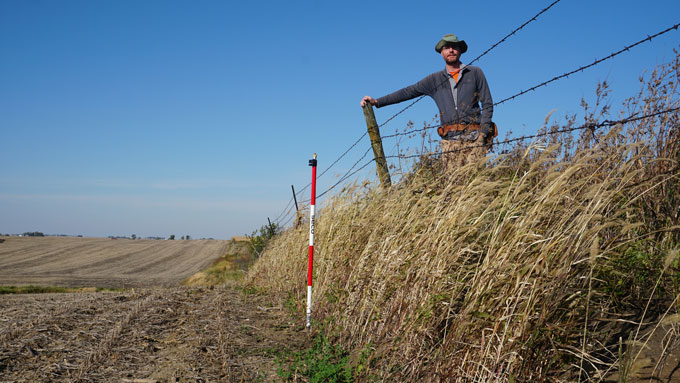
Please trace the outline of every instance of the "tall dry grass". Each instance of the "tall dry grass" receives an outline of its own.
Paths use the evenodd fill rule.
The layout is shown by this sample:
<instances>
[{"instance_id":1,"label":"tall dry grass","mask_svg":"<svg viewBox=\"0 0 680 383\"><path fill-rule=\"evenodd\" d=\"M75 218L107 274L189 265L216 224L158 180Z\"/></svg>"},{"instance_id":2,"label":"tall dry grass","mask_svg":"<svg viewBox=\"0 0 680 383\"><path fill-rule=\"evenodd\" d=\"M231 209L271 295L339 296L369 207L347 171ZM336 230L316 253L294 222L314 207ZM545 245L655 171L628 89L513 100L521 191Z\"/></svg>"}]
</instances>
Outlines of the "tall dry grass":
<instances>
[{"instance_id":1,"label":"tall dry grass","mask_svg":"<svg viewBox=\"0 0 680 383\"><path fill-rule=\"evenodd\" d=\"M460 381L598 381L617 372L621 381L635 374L635 360L640 354L640 345L660 330L677 336L680 230L679 162L680 156L678 111L605 130L584 130L579 135L555 134L538 141L502 148L503 154L445 175L437 162L424 158L388 192L366 182L352 185L329 199L317 217L315 240L314 319L336 341L355 354L369 354L368 369L358 375L359 380L419 382ZM304 229L290 229L277 237L250 271L247 282L265 289L303 310L308 232ZM640 94L627 100L619 116L643 115L678 106L679 56L642 79ZM609 119L606 84L600 85L595 106L584 105L587 124ZM546 126L541 130L547 132L578 124L573 117L561 125Z\"/></svg>"}]
</instances>

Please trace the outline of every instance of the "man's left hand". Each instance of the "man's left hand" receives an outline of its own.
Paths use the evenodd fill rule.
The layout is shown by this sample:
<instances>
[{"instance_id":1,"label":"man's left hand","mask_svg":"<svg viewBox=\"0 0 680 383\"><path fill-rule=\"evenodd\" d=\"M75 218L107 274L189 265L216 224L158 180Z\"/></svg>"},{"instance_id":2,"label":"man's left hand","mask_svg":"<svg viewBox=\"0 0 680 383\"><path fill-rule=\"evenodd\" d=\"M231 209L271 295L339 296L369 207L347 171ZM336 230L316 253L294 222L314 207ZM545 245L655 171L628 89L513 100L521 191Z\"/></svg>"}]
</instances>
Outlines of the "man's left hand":
<instances>
[{"instance_id":1,"label":"man's left hand","mask_svg":"<svg viewBox=\"0 0 680 383\"><path fill-rule=\"evenodd\" d=\"M485 124L481 126L480 133L486 138L490 137L492 133L491 130L492 128L490 124Z\"/></svg>"}]
</instances>

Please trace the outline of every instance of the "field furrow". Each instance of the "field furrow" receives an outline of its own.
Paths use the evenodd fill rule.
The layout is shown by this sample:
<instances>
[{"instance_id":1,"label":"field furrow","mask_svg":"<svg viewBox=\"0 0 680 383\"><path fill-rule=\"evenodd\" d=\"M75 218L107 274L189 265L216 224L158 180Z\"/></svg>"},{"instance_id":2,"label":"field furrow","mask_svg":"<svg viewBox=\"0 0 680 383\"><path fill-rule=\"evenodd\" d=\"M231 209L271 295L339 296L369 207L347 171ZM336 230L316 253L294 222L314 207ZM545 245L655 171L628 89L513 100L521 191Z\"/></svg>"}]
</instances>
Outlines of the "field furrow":
<instances>
[{"instance_id":1,"label":"field furrow","mask_svg":"<svg viewBox=\"0 0 680 383\"><path fill-rule=\"evenodd\" d=\"M25 300L50 302L60 297L71 305L66 309L53 311L49 319L42 318L39 304L23 305L20 295L6 301L6 307L12 314L24 310L20 331L14 333L14 337L0 344L0 382L34 382L38 381L73 382L147 381L151 382L222 381L229 382L252 381L277 382L275 356L304 341L301 323L295 324L280 309L269 307L262 297L248 296L248 302L244 301L244 295L230 288L191 288L181 287L169 289L158 288L139 292L77 294L83 302L73 302L73 294L54 294L50 296L23 296Z\"/></svg>"},{"instance_id":2,"label":"field furrow","mask_svg":"<svg viewBox=\"0 0 680 383\"><path fill-rule=\"evenodd\" d=\"M57 237L32 238L26 237L4 237L5 242L0 244L0 285L46 285L70 287L104 287L113 288L167 286L176 285L193 274L206 267L225 253L230 248L230 242L218 240L190 240L180 241L111 239L105 238L79 238Z\"/></svg>"}]
</instances>

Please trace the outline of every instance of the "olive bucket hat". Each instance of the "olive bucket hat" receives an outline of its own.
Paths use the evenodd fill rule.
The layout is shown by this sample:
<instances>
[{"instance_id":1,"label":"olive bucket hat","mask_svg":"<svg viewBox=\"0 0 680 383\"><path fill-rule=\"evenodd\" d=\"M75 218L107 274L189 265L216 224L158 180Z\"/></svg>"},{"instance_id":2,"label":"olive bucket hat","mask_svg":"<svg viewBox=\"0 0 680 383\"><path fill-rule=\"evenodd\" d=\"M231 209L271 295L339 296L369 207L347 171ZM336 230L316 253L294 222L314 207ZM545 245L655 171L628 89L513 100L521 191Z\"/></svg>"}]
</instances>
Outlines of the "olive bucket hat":
<instances>
[{"instance_id":1,"label":"olive bucket hat","mask_svg":"<svg viewBox=\"0 0 680 383\"><path fill-rule=\"evenodd\" d=\"M457 45L460 49L461 54L466 52L468 47L464 40L459 40L455 34L447 34L436 44L435 49L440 54L445 45Z\"/></svg>"}]
</instances>

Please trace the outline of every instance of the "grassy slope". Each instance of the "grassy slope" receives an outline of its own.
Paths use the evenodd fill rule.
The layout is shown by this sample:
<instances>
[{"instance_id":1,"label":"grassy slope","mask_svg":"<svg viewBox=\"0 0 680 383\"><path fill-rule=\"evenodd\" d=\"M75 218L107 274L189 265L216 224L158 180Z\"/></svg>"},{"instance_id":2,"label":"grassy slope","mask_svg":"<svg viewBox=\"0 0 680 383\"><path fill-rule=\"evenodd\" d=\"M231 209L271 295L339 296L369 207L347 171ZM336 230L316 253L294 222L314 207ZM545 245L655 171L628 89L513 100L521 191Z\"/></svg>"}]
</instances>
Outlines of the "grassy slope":
<instances>
[{"instance_id":1,"label":"grassy slope","mask_svg":"<svg viewBox=\"0 0 680 383\"><path fill-rule=\"evenodd\" d=\"M678 220L678 130L678 111L626 126L573 137L563 134L533 145L514 147L485 167L474 165L442 177L437 164L422 163L389 192L381 192L364 184L339 193L320 213L316 224L314 314L324 331L357 357L363 353L367 367L356 376L363 379L371 376L389 381L422 381L599 380L617 370L631 376L638 345L659 332L677 328L679 271L677 255L680 244ZM275 239L249 273L248 282L272 292L300 311L304 302L307 231L290 229ZM647 113L677 105L678 65L677 61L653 74L643 96L628 102L626 108Z\"/></svg>"},{"instance_id":2,"label":"grassy slope","mask_svg":"<svg viewBox=\"0 0 680 383\"><path fill-rule=\"evenodd\" d=\"M226 252L216 260L207 268L193 275L183 282L183 285L192 286L211 286L224 284L228 282L238 281L242 280L249 266L254 262L254 258L250 250L250 242L232 240Z\"/></svg>"}]
</instances>

